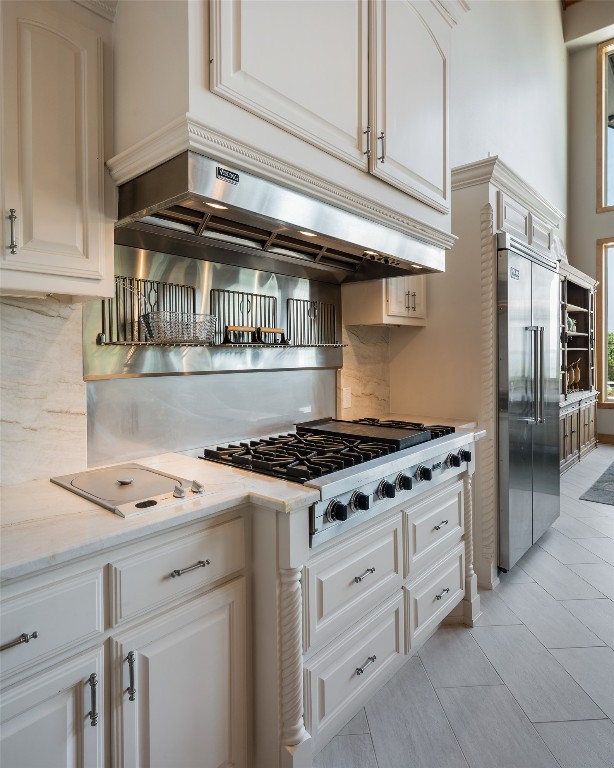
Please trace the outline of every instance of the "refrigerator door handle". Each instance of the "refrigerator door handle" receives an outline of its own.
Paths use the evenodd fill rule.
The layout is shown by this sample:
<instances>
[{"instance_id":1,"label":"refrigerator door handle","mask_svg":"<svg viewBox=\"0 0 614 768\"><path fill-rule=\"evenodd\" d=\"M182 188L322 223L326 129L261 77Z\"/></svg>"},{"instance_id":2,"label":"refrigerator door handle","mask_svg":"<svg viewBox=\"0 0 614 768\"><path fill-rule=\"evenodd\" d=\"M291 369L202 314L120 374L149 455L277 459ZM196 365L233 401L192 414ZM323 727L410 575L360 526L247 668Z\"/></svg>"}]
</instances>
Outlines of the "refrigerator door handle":
<instances>
[{"instance_id":1,"label":"refrigerator door handle","mask_svg":"<svg viewBox=\"0 0 614 768\"><path fill-rule=\"evenodd\" d=\"M532 394L532 401L531 416L526 420L530 423L539 423L539 405L540 399L539 380L539 347L538 336L539 326L529 326L525 329L531 333L532 370L531 384Z\"/></svg>"},{"instance_id":2,"label":"refrigerator door handle","mask_svg":"<svg viewBox=\"0 0 614 768\"><path fill-rule=\"evenodd\" d=\"M544 354L544 335L545 327L539 327L536 335L539 341L539 386L540 392L538 418L537 421L542 424L545 423L545 377Z\"/></svg>"}]
</instances>

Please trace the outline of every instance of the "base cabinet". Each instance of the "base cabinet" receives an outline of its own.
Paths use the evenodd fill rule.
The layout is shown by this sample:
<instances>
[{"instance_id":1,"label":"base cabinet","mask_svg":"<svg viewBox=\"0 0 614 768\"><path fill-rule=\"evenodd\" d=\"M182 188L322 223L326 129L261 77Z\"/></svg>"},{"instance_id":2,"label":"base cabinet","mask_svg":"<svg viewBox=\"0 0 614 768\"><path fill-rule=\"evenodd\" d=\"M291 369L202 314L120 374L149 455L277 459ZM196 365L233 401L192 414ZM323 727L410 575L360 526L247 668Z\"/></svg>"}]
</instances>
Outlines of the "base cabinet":
<instances>
[{"instance_id":1,"label":"base cabinet","mask_svg":"<svg viewBox=\"0 0 614 768\"><path fill-rule=\"evenodd\" d=\"M596 426L597 392L575 395L575 399L561 402L560 419L560 469L562 473L578 462L597 446Z\"/></svg>"},{"instance_id":2,"label":"base cabinet","mask_svg":"<svg viewBox=\"0 0 614 768\"><path fill-rule=\"evenodd\" d=\"M32 677L3 693L1 708L0 763L5 768L61 768L65 766L86 766L90 768L104 768L104 701L103 648L99 647Z\"/></svg>"},{"instance_id":3,"label":"base cabinet","mask_svg":"<svg viewBox=\"0 0 614 768\"><path fill-rule=\"evenodd\" d=\"M115 766L166 768L173 765L219 768L226 766L245 766L246 698L247 683L246 674L245 579L238 579L111 640L112 696L112 743L117 751L114 756Z\"/></svg>"}]
</instances>

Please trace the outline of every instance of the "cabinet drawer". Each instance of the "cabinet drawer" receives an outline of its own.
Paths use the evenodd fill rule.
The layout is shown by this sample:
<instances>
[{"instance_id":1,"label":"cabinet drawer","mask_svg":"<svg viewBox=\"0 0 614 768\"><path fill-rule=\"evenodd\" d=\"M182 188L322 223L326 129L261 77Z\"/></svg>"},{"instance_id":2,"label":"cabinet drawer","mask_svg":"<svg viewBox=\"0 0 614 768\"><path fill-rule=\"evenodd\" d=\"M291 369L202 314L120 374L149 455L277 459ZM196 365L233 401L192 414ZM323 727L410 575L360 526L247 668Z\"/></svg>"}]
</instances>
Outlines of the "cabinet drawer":
<instances>
[{"instance_id":1,"label":"cabinet drawer","mask_svg":"<svg viewBox=\"0 0 614 768\"><path fill-rule=\"evenodd\" d=\"M453 547L462 537L464 530L464 501L463 484L460 480L452 486L435 493L404 512L407 535L406 540L406 559L405 576L416 574L419 570L434 562Z\"/></svg>"},{"instance_id":2,"label":"cabinet drawer","mask_svg":"<svg viewBox=\"0 0 614 768\"><path fill-rule=\"evenodd\" d=\"M514 199L499 191L498 194L498 228L511 234L526 243L529 243L530 230L529 211Z\"/></svg>"},{"instance_id":3,"label":"cabinet drawer","mask_svg":"<svg viewBox=\"0 0 614 768\"><path fill-rule=\"evenodd\" d=\"M325 744L357 710L372 693L391 677L404 660L402 642L402 593L390 599L336 643L331 644L305 664L305 706L306 726L313 739L316 750Z\"/></svg>"},{"instance_id":4,"label":"cabinet drawer","mask_svg":"<svg viewBox=\"0 0 614 768\"><path fill-rule=\"evenodd\" d=\"M402 515L397 514L393 518L373 527L343 544L311 560L305 570L305 650L330 638L358 619L402 584Z\"/></svg>"},{"instance_id":5,"label":"cabinet drawer","mask_svg":"<svg viewBox=\"0 0 614 768\"><path fill-rule=\"evenodd\" d=\"M198 590L204 586L243 568L245 559L245 545L244 522L241 517L233 520L206 528L200 524L187 529L181 536L165 539L165 543L124 559L116 561L111 565L111 616L114 625L186 593Z\"/></svg>"},{"instance_id":6,"label":"cabinet drawer","mask_svg":"<svg viewBox=\"0 0 614 768\"><path fill-rule=\"evenodd\" d=\"M460 544L446 557L437 563L422 576L404 588L406 597L406 652L416 648L430 632L464 597L464 544Z\"/></svg>"},{"instance_id":7,"label":"cabinet drawer","mask_svg":"<svg viewBox=\"0 0 614 768\"><path fill-rule=\"evenodd\" d=\"M2 620L0 628L0 642L3 647L23 635L29 636L36 632L38 637L5 649L1 653L0 662L3 677L44 659L61 650L104 633L103 602L103 575L100 569L58 581L47 587L33 589L2 601Z\"/></svg>"}]
</instances>

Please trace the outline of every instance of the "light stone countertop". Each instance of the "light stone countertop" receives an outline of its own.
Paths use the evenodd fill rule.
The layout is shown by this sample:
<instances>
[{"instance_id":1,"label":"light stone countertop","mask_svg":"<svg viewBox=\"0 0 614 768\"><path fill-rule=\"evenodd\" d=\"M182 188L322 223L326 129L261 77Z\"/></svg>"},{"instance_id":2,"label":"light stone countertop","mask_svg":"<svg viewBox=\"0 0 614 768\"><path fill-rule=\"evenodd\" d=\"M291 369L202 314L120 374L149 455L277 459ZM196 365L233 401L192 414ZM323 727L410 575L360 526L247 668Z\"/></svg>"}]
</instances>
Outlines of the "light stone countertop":
<instances>
[{"instance_id":1,"label":"light stone countertop","mask_svg":"<svg viewBox=\"0 0 614 768\"><path fill-rule=\"evenodd\" d=\"M302 509L319 500L319 492L297 484L203 460L179 453L166 453L156 456L132 460L136 463L155 468L167 473L198 480L205 485L205 495L178 505L155 511L148 511L137 517L125 519L44 479L0 487L0 581L17 578L85 556L93 554L181 524L191 523L247 503L289 514ZM393 413L380 419L393 419L431 424L445 424L471 430L476 423L460 420Z\"/></svg>"},{"instance_id":2,"label":"light stone countertop","mask_svg":"<svg viewBox=\"0 0 614 768\"><path fill-rule=\"evenodd\" d=\"M137 517L125 519L47 480L37 480L0 488L0 581L21 577L83 556L87 556L178 525L194 522L243 504L250 503L289 514L307 507L319 499L319 492L301 485L174 453L168 453L133 461L168 473L198 480L205 485L205 495L186 502L157 511L148 511Z\"/></svg>"}]
</instances>

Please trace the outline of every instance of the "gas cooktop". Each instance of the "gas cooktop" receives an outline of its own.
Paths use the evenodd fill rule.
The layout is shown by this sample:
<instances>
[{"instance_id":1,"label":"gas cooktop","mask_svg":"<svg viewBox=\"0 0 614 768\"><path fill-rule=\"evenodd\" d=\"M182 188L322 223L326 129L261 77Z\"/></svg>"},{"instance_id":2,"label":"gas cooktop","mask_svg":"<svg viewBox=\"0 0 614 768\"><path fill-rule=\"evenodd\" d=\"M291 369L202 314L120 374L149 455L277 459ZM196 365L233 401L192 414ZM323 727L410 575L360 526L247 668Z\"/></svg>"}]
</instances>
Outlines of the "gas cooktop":
<instances>
[{"instance_id":1,"label":"gas cooktop","mask_svg":"<svg viewBox=\"0 0 614 768\"><path fill-rule=\"evenodd\" d=\"M297 425L296 432L212 448L206 448L201 458L296 482L302 483L382 457L454 432L454 428L445 426L429 427L415 423L369 419L350 421L324 419Z\"/></svg>"}]
</instances>

